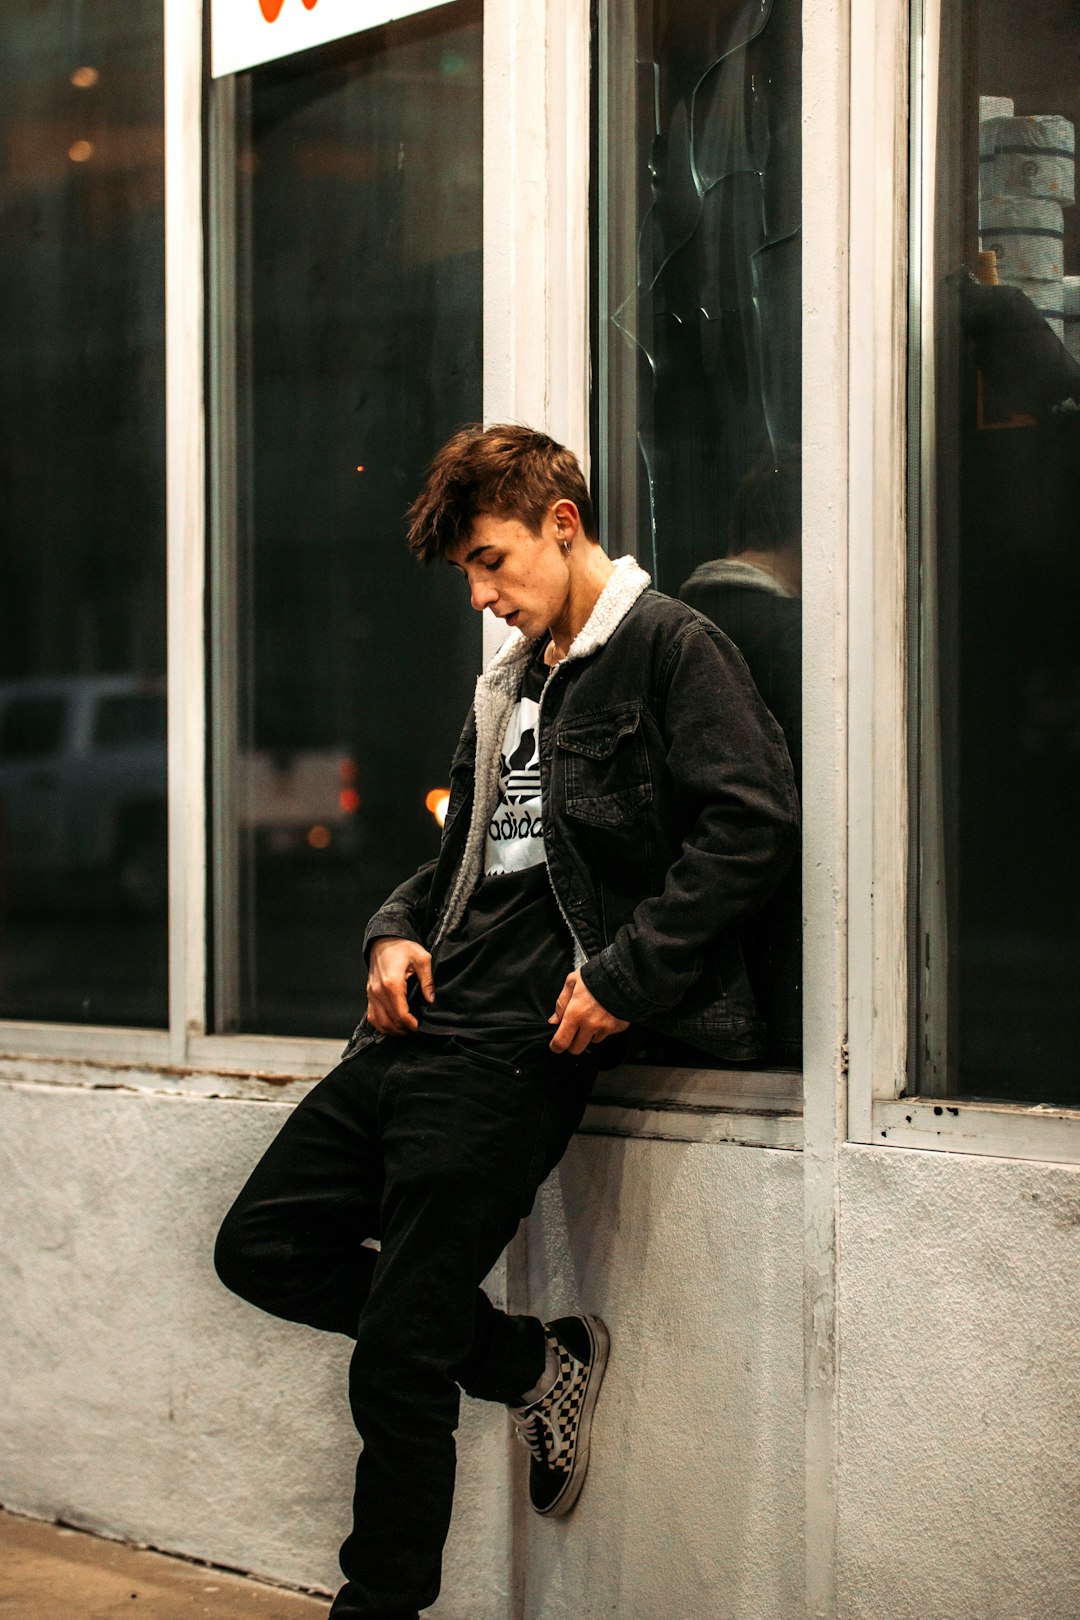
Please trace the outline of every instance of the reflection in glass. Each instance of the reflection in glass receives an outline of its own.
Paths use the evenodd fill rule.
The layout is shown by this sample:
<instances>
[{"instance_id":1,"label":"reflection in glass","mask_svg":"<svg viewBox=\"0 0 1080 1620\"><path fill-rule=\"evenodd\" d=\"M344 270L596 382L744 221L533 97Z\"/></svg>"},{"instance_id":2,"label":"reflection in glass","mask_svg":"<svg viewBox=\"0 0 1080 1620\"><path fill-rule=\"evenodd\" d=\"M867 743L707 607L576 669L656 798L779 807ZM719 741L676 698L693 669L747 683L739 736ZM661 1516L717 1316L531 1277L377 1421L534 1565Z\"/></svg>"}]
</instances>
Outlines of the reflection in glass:
<instances>
[{"instance_id":1,"label":"reflection in glass","mask_svg":"<svg viewBox=\"0 0 1080 1620\"><path fill-rule=\"evenodd\" d=\"M5 342L0 389L0 1017L161 1026L167 1022L165 758L164 312L162 7L121 0L106 6L7 0L0 12L0 297Z\"/></svg>"},{"instance_id":2,"label":"reflection in glass","mask_svg":"<svg viewBox=\"0 0 1080 1620\"><path fill-rule=\"evenodd\" d=\"M599 380L595 400L602 532L613 553L633 549L661 589L680 596L713 619L737 644L786 735L798 774L801 758L801 32L798 0L639 0L632 6L609 0L601 9L598 118L600 181L597 282ZM748 964L768 1027L770 1062L797 1063L801 1056L801 905L797 871L746 933Z\"/></svg>"},{"instance_id":3,"label":"reflection in glass","mask_svg":"<svg viewBox=\"0 0 1080 1620\"><path fill-rule=\"evenodd\" d=\"M221 427L237 444L234 507L220 521L235 528L233 550L222 554L219 590L233 580L236 612L221 634L220 658L236 662L231 691L219 682L217 880L217 1028L329 1036L347 1035L364 1009L363 927L390 889L436 851L440 829L425 801L442 784L480 663L480 629L457 575L418 568L404 545L404 512L432 455L454 426L481 416L481 6L469 0L240 76L235 91L234 422ZM235 727L229 749L219 747L224 725Z\"/></svg>"},{"instance_id":4,"label":"reflection in glass","mask_svg":"<svg viewBox=\"0 0 1080 1620\"><path fill-rule=\"evenodd\" d=\"M1080 796L1080 223L1075 205L1075 131L1080 114L1080 11L1066 0L1035 0L1021 11L1002 0L951 0L943 7L940 66L914 119L924 170L916 171L915 210L925 209L926 260L914 266L923 348L913 367L914 456L920 487L912 573L918 658L914 689L918 900L911 959L918 1002L916 1070L923 1091L996 1099L1080 1104L1080 868L1074 844Z\"/></svg>"}]
</instances>

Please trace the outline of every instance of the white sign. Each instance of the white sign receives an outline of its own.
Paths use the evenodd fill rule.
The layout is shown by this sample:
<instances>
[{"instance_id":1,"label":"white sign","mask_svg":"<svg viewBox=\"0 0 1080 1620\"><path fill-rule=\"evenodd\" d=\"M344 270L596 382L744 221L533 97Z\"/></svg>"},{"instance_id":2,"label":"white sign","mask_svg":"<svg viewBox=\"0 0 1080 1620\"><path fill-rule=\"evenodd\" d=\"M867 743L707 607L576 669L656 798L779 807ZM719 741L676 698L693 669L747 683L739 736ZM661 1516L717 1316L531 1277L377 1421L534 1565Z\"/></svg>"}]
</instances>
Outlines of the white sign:
<instances>
[{"instance_id":1,"label":"white sign","mask_svg":"<svg viewBox=\"0 0 1080 1620\"><path fill-rule=\"evenodd\" d=\"M214 77L230 74L435 7L442 0L211 0L211 70Z\"/></svg>"}]
</instances>

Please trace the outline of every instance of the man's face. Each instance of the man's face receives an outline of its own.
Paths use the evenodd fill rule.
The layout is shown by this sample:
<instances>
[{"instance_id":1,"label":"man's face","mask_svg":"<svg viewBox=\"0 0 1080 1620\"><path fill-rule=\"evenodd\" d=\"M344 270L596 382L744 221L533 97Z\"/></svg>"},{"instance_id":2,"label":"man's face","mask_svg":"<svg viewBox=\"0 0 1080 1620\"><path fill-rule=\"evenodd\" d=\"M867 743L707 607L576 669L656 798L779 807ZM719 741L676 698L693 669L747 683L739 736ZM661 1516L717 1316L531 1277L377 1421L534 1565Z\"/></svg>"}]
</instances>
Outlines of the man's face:
<instances>
[{"instance_id":1,"label":"man's face","mask_svg":"<svg viewBox=\"0 0 1080 1620\"><path fill-rule=\"evenodd\" d=\"M472 606L479 611L489 607L496 616L532 640L559 626L570 608L570 572L561 541L577 529L577 511L571 502L559 502L546 516L538 536L517 519L483 514L475 520L469 539L448 554L448 561L465 575L470 587ZM569 507L572 518L560 509Z\"/></svg>"}]
</instances>

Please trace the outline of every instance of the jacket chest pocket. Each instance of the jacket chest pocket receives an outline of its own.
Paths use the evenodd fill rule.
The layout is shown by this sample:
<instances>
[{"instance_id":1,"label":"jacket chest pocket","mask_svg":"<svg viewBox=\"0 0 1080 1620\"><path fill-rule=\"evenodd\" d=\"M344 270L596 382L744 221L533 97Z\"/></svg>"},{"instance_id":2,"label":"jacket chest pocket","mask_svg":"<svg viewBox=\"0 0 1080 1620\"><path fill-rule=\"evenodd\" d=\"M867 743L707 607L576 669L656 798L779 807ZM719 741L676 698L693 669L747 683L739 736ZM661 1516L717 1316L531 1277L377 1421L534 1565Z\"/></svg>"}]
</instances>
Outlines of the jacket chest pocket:
<instances>
[{"instance_id":1,"label":"jacket chest pocket","mask_svg":"<svg viewBox=\"0 0 1080 1620\"><path fill-rule=\"evenodd\" d=\"M565 803L568 815L580 821L600 827L614 827L626 821L652 800L653 790L646 741L642 731L640 711L634 709L608 713L593 720L559 727L555 739L562 759Z\"/></svg>"}]
</instances>

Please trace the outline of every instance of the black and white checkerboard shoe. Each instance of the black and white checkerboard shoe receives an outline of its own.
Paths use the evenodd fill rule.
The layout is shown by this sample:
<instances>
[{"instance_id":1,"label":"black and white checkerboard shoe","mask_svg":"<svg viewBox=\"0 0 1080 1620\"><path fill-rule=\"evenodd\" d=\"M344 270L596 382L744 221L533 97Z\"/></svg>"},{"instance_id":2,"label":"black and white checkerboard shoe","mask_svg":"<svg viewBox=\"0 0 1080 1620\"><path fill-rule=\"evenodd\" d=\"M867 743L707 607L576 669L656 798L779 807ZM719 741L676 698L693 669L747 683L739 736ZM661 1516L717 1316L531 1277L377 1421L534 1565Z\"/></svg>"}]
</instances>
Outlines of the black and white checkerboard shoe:
<instances>
[{"instance_id":1,"label":"black and white checkerboard shoe","mask_svg":"<svg viewBox=\"0 0 1080 1620\"><path fill-rule=\"evenodd\" d=\"M510 1408L517 1436L531 1453L529 1488L531 1505L541 1516L558 1517L568 1513L580 1495L588 1465L592 1416L608 1360L609 1336L604 1323L596 1316L571 1316L545 1324L546 1339L558 1362L558 1376L548 1393L530 1405Z\"/></svg>"}]
</instances>

